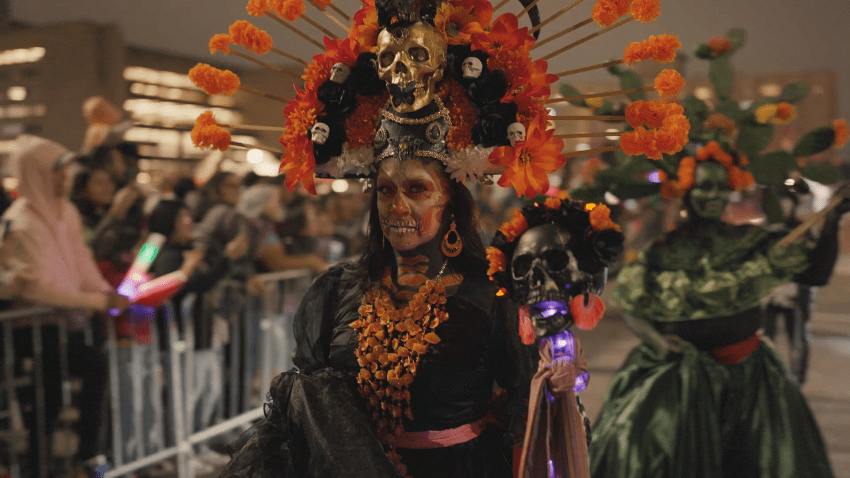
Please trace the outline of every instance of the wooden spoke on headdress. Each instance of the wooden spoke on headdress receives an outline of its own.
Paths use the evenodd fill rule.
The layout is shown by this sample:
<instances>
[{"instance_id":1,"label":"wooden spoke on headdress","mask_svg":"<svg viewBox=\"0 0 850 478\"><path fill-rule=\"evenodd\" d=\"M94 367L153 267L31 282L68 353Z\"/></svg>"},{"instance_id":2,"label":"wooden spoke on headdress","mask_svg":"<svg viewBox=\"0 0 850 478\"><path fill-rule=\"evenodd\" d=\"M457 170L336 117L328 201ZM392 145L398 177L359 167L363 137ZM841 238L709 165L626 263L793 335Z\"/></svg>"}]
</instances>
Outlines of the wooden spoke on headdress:
<instances>
[{"instance_id":1,"label":"wooden spoke on headdress","mask_svg":"<svg viewBox=\"0 0 850 478\"><path fill-rule=\"evenodd\" d=\"M556 137L564 139L587 138L605 137L612 136L618 136L625 133L621 131L611 132L580 133L560 134L553 135Z\"/></svg>"},{"instance_id":2,"label":"wooden spoke on headdress","mask_svg":"<svg viewBox=\"0 0 850 478\"><path fill-rule=\"evenodd\" d=\"M610 92L594 93L570 97L558 98L552 98L545 100L545 104L564 102L569 102L583 100L593 98L598 98L622 95L627 95L635 93L651 92L655 90L654 86L645 87L632 89L620 90Z\"/></svg>"},{"instance_id":3,"label":"wooden spoke on headdress","mask_svg":"<svg viewBox=\"0 0 850 478\"><path fill-rule=\"evenodd\" d=\"M352 19L348 14L331 3L329 6L333 10L337 13L346 21L350 22Z\"/></svg>"},{"instance_id":4,"label":"wooden spoke on headdress","mask_svg":"<svg viewBox=\"0 0 850 478\"><path fill-rule=\"evenodd\" d=\"M497 11L511 1L512 0L502 0L500 3L494 6L494 12Z\"/></svg>"},{"instance_id":5,"label":"wooden spoke on headdress","mask_svg":"<svg viewBox=\"0 0 850 478\"><path fill-rule=\"evenodd\" d=\"M564 14L582 2L584 0L574 0L574 2L569 5L565 7L561 10L548 18L537 25L531 28L528 33L531 34L539 30L546 25Z\"/></svg>"},{"instance_id":6,"label":"wooden spoke on headdress","mask_svg":"<svg viewBox=\"0 0 850 478\"><path fill-rule=\"evenodd\" d=\"M297 34L309 42L320 48L324 50L324 46L320 43L293 25L271 12L266 12L266 16L267 15L276 21Z\"/></svg>"},{"instance_id":7,"label":"wooden spoke on headdress","mask_svg":"<svg viewBox=\"0 0 850 478\"><path fill-rule=\"evenodd\" d=\"M546 119L555 121L562 120L586 120L591 121L595 120L602 121L625 121L627 117L623 116L599 115L563 115L561 116L550 116Z\"/></svg>"},{"instance_id":8,"label":"wooden spoke on headdress","mask_svg":"<svg viewBox=\"0 0 850 478\"><path fill-rule=\"evenodd\" d=\"M334 23L339 26L347 33L349 29L341 20L323 8L313 0L310 0L310 2L314 7L325 15L329 19Z\"/></svg>"},{"instance_id":9,"label":"wooden spoke on headdress","mask_svg":"<svg viewBox=\"0 0 850 478\"><path fill-rule=\"evenodd\" d=\"M280 55L304 65L309 65L309 63L305 60L301 58L273 47L270 50Z\"/></svg>"},{"instance_id":10,"label":"wooden spoke on headdress","mask_svg":"<svg viewBox=\"0 0 850 478\"><path fill-rule=\"evenodd\" d=\"M576 151L569 153L563 154L563 157L566 159L577 157L594 155L617 150L622 148L618 145L612 146L603 147L581 151Z\"/></svg>"},{"instance_id":11,"label":"wooden spoke on headdress","mask_svg":"<svg viewBox=\"0 0 850 478\"><path fill-rule=\"evenodd\" d=\"M536 43L532 48L532 50L564 36L580 28L593 22L593 18L589 18L572 26L549 37L541 41Z\"/></svg>"},{"instance_id":12,"label":"wooden spoke on headdress","mask_svg":"<svg viewBox=\"0 0 850 478\"><path fill-rule=\"evenodd\" d=\"M320 31L325 35L332 39L338 39L338 36L333 33L315 21L310 18L305 14L303 14L299 17L304 20L311 25Z\"/></svg>"},{"instance_id":13,"label":"wooden spoke on headdress","mask_svg":"<svg viewBox=\"0 0 850 478\"><path fill-rule=\"evenodd\" d=\"M574 74L580 73L597 69L600 69L625 63L622 59L620 60L614 60L607 62L599 64L567 71L556 73L557 77L562 77Z\"/></svg>"},{"instance_id":14,"label":"wooden spoke on headdress","mask_svg":"<svg viewBox=\"0 0 850 478\"><path fill-rule=\"evenodd\" d=\"M840 194L834 194L825 208L810 216L782 239L778 243L779 246L787 248L795 241L801 237L810 229L821 220L825 218L830 211L835 208L844 200L844 196Z\"/></svg>"},{"instance_id":15,"label":"wooden spoke on headdress","mask_svg":"<svg viewBox=\"0 0 850 478\"><path fill-rule=\"evenodd\" d=\"M516 15L518 19L529 12L532 8L536 6L540 0L533 0L530 4L523 9L520 13Z\"/></svg>"},{"instance_id":16,"label":"wooden spoke on headdress","mask_svg":"<svg viewBox=\"0 0 850 478\"><path fill-rule=\"evenodd\" d=\"M279 156L283 154L283 152L262 147L263 146L251 145L239 142L231 141L230 144L232 146L236 146L247 149L258 149L272 153Z\"/></svg>"},{"instance_id":17,"label":"wooden spoke on headdress","mask_svg":"<svg viewBox=\"0 0 850 478\"><path fill-rule=\"evenodd\" d=\"M297 80L300 80L300 77L292 73L285 69L271 64L255 58L249 55L230 49L229 48L229 53L257 64L277 72L285 74Z\"/></svg>"},{"instance_id":18,"label":"wooden spoke on headdress","mask_svg":"<svg viewBox=\"0 0 850 478\"><path fill-rule=\"evenodd\" d=\"M288 103L287 99L279 96L268 93L252 88L244 86L240 86L239 89L248 93L263 97L269 99L284 103Z\"/></svg>"},{"instance_id":19,"label":"wooden spoke on headdress","mask_svg":"<svg viewBox=\"0 0 850 478\"><path fill-rule=\"evenodd\" d=\"M217 125L223 128L236 129L242 130L265 131L272 131L279 132L284 130L286 128L284 126L276 127L270 126L248 125L235 124L217 123Z\"/></svg>"},{"instance_id":20,"label":"wooden spoke on headdress","mask_svg":"<svg viewBox=\"0 0 850 478\"><path fill-rule=\"evenodd\" d=\"M582 44L605 33L634 20L633 16L629 15L628 17L585 37L543 57L543 59L548 60L555 56L556 56Z\"/></svg>"}]
</instances>

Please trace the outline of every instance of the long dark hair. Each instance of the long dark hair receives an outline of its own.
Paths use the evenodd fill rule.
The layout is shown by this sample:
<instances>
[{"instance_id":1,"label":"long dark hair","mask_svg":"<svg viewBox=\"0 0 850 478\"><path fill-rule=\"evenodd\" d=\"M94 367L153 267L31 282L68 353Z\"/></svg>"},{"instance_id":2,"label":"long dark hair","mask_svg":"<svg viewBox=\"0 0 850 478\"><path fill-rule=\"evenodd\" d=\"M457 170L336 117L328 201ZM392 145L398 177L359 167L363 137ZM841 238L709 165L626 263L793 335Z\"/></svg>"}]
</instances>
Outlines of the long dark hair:
<instances>
[{"instance_id":1,"label":"long dark hair","mask_svg":"<svg viewBox=\"0 0 850 478\"><path fill-rule=\"evenodd\" d=\"M486 276L487 263L485 249L479 233L479 220L477 207L469 190L461 183L452 179L443 172L444 177L448 183L450 199L443 215L441 233L445 232L453 214L463 246L461 253L456 258L451 258L449 263L452 268L470 276ZM377 208L378 198L377 187L372 187L366 247L359 264L371 281L378 281L385 270L395 265L395 257L389 242L384 240ZM441 234L433 240L442 240Z\"/></svg>"}]
</instances>

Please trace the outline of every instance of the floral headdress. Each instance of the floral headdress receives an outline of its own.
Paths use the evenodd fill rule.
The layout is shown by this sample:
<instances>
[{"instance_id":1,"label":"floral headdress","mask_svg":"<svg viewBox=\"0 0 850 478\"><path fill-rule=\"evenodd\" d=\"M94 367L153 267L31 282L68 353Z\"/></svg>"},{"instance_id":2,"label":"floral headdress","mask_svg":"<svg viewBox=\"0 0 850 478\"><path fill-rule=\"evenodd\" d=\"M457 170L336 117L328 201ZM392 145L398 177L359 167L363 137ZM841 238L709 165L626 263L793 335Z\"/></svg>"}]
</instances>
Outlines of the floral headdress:
<instances>
[{"instance_id":1,"label":"floral headdress","mask_svg":"<svg viewBox=\"0 0 850 478\"><path fill-rule=\"evenodd\" d=\"M313 177L368 177L375 173L378 160L403 153L437 159L455 180L482 179L485 175L501 174L500 186L513 186L519 194L530 198L549 189L547 175L565 165L568 157L592 154L581 150L563 154L564 139L555 134L551 121L587 119L550 116L549 104L570 99L550 98L552 82L569 73L550 74L547 60L631 21L652 22L660 13L660 0L596 0L588 19L538 42L539 29L571 8L540 22L535 0L521 0L525 8L521 12L497 14L507 1L495 7L487 0L362 0L362 7L351 17L327 0L308 2L347 33L339 37L308 16L304 0L249 0L247 10L250 15L270 17L325 51L306 60L275 48L269 34L242 20L233 24L228 33L214 36L210 42L210 51L239 56L285 75L296 76L281 68L237 50L236 44L257 56L273 52L304 65L303 87L296 86L294 99L286 99L242 85L235 74L202 64L190 71L190 78L209 94L233 94L237 89L286 103L280 169L291 189L301 182L308 191L315 192ZM398 115L399 98L416 96L427 80L405 83L382 80L381 33L392 31L393 42L403 42L417 21L429 25L445 43L445 58L432 78L434 100L428 111ZM681 121L671 119L661 125L644 127L640 137L622 142L631 155L663 143L662 152L675 152L682 143ZM225 129L252 129L244 125L225 125L206 115L199 119L192 136L197 146L224 150L235 144ZM627 61L673 61L678 43L673 36L651 37L644 50L631 49ZM533 50L595 20L602 29L539 59L532 58ZM657 91L663 96L676 95L683 85L680 74L666 69L647 91ZM292 23L301 19L323 32L322 43ZM634 92L622 90L584 95L589 100ZM519 25L526 14L531 21L531 27Z\"/></svg>"},{"instance_id":2,"label":"floral headdress","mask_svg":"<svg viewBox=\"0 0 850 478\"><path fill-rule=\"evenodd\" d=\"M623 250L624 236L619 226L611 220L609 208L602 204L595 204L569 199L565 192L561 192L558 197L549 197L542 204L537 202L513 211L513 218L502 225L496 233L491 246L487 248L486 252L489 263L488 276L496 283L500 290L499 294L517 300L517 293L513 286L510 259L513 255L520 237L528 230L534 227L549 223L569 231L572 237L570 247L575 249L575 255L580 270L593 274L612 264L619 256Z\"/></svg>"},{"instance_id":3,"label":"floral headdress","mask_svg":"<svg viewBox=\"0 0 850 478\"><path fill-rule=\"evenodd\" d=\"M764 152L773 143L776 127L794 120L796 116L796 104L807 96L810 87L803 82L794 82L784 86L777 96L765 97L746 105L732 98L734 74L732 56L746 43L746 31L735 27L724 36L712 38L694 47L694 56L709 62L716 101L713 106L691 94L679 102L666 106L658 102L643 102L632 96L633 103L627 107L606 102L572 101L574 105L593 108L594 115L618 115L629 124L621 137L624 152L634 155L628 159L620 152L604 157L607 168L584 187L571 191L574 196L589 201L601 201L607 191L622 200L661 194L663 198L680 197L692 184L693 171L699 158L697 150L706 147L720 155L720 162L728 155L738 158L734 169L729 170L730 184L736 191L755 183L766 186L780 186L790 177L799 176L826 184L833 183L840 178L838 169L817 157L833 148L841 148L847 142L848 132L846 120L835 120L832 125L814 129L804 134L789 151L779 150ZM670 48L671 40L662 36L638 43L632 43L625 51L622 63L630 64ZM687 144L681 152L672 154L662 148L669 138L663 131L687 127ZM614 66L608 66L610 72L620 79L621 84L639 84L633 73ZM772 211L780 211L778 200L771 188L766 188L766 204L773 202L774 206L765 208L771 222L781 221L780 217L770 217ZM661 125L654 137L642 132L641 123ZM663 111L685 115L686 123L677 118L657 121ZM576 89L566 84L560 87L563 96L580 95ZM634 143L645 144L645 154L640 156Z\"/></svg>"}]
</instances>

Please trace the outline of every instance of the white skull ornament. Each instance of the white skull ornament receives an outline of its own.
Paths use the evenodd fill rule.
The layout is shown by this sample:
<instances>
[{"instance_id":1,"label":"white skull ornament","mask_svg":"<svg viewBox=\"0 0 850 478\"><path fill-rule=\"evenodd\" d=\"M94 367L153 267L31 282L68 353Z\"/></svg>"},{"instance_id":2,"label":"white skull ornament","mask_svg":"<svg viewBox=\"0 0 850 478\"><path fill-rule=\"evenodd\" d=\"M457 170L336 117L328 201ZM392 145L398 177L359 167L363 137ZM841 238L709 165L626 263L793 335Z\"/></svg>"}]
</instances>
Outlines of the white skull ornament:
<instances>
[{"instance_id":1,"label":"white skull ornament","mask_svg":"<svg viewBox=\"0 0 850 478\"><path fill-rule=\"evenodd\" d=\"M462 70L463 78L468 79L477 79L481 74L483 69L483 65L480 59L473 57L467 57L462 64Z\"/></svg>"},{"instance_id":2,"label":"white skull ornament","mask_svg":"<svg viewBox=\"0 0 850 478\"><path fill-rule=\"evenodd\" d=\"M391 94L393 107L400 113L414 112L430 104L435 96L435 85L442 79L446 61L447 42L439 31L426 23L419 22L405 28L390 28L382 30L377 38L378 75L385 81Z\"/></svg>"},{"instance_id":3,"label":"white skull ornament","mask_svg":"<svg viewBox=\"0 0 850 478\"><path fill-rule=\"evenodd\" d=\"M331 70L330 81L335 83L340 84L344 83L348 77L350 73L350 68L345 64L340 62L335 64L334 64Z\"/></svg>"},{"instance_id":4,"label":"white skull ornament","mask_svg":"<svg viewBox=\"0 0 850 478\"><path fill-rule=\"evenodd\" d=\"M323 145L327 140L329 135L330 129L328 125L321 122L317 122L310 130L311 136L311 140L316 144Z\"/></svg>"},{"instance_id":5,"label":"white skull ornament","mask_svg":"<svg viewBox=\"0 0 850 478\"><path fill-rule=\"evenodd\" d=\"M525 141L526 132L523 124L516 122L508 126L507 133L512 147L515 147L515 143L518 141Z\"/></svg>"}]
</instances>

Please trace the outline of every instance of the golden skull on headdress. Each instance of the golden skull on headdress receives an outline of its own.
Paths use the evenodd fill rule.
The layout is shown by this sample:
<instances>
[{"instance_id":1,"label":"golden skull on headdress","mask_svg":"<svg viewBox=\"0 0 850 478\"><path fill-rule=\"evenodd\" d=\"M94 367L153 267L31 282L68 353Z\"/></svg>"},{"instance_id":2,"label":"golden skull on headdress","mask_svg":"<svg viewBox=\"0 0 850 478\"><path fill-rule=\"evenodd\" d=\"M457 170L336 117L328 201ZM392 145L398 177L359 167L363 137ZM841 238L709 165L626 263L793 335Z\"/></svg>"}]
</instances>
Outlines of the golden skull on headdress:
<instances>
[{"instance_id":1,"label":"golden skull on headdress","mask_svg":"<svg viewBox=\"0 0 850 478\"><path fill-rule=\"evenodd\" d=\"M406 113L417 111L433 102L436 91L436 85L443 77L443 73L446 66L446 57L447 43L444 37L435 27L421 21L405 27L388 27L379 33L377 43L378 72L381 79L385 81L390 92L393 106L397 112Z\"/></svg>"}]
</instances>

